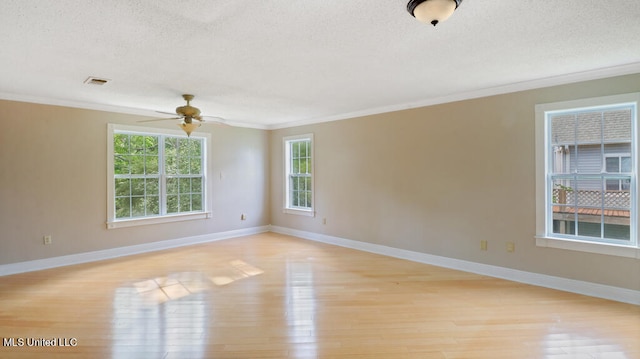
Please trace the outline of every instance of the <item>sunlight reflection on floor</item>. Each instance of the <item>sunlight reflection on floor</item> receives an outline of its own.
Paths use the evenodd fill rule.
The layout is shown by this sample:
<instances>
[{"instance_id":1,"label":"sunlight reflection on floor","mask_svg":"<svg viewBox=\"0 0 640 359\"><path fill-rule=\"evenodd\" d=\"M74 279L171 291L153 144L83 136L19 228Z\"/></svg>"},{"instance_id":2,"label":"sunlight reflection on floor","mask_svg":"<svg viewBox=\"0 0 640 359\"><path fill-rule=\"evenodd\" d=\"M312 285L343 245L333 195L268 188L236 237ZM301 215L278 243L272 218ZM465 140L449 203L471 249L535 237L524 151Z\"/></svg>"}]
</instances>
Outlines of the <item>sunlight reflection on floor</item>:
<instances>
[{"instance_id":1,"label":"sunlight reflection on floor","mask_svg":"<svg viewBox=\"0 0 640 359\"><path fill-rule=\"evenodd\" d=\"M140 280L117 289L114 294L113 306L114 316L112 328L113 341L112 358L136 357L141 354L145 357L162 357L170 353L187 353L189 358L203 358L207 341L207 325L210 313L208 293L214 286L224 286L239 280L263 274L264 271L241 260L235 260L215 268L212 275L198 272L182 272Z\"/></svg>"}]
</instances>

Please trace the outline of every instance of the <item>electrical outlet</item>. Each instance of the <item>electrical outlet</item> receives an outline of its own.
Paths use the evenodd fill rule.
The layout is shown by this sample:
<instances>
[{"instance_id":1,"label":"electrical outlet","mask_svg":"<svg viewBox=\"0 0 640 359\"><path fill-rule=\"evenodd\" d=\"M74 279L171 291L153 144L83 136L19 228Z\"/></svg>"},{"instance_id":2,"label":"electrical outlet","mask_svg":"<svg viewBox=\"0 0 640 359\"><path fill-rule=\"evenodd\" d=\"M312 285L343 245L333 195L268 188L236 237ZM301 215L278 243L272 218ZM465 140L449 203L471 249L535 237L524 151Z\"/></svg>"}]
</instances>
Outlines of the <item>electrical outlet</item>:
<instances>
[{"instance_id":1,"label":"electrical outlet","mask_svg":"<svg viewBox=\"0 0 640 359\"><path fill-rule=\"evenodd\" d=\"M327 223L327 219L325 218L323 218L322 223L324 225L328 224Z\"/></svg>"},{"instance_id":2,"label":"electrical outlet","mask_svg":"<svg viewBox=\"0 0 640 359\"><path fill-rule=\"evenodd\" d=\"M487 251L488 249L488 241L486 240L481 240L480 245L480 249L483 251Z\"/></svg>"},{"instance_id":3,"label":"electrical outlet","mask_svg":"<svg viewBox=\"0 0 640 359\"><path fill-rule=\"evenodd\" d=\"M507 252L514 252L515 250L515 246L514 242L507 242L506 247Z\"/></svg>"},{"instance_id":4,"label":"electrical outlet","mask_svg":"<svg viewBox=\"0 0 640 359\"><path fill-rule=\"evenodd\" d=\"M241 220L246 220L247 218L246 214L241 214Z\"/></svg>"},{"instance_id":5,"label":"electrical outlet","mask_svg":"<svg viewBox=\"0 0 640 359\"><path fill-rule=\"evenodd\" d=\"M43 244L47 245L52 244L52 237L51 235L47 235L43 237Z\"/></svg>"}]
</instances>

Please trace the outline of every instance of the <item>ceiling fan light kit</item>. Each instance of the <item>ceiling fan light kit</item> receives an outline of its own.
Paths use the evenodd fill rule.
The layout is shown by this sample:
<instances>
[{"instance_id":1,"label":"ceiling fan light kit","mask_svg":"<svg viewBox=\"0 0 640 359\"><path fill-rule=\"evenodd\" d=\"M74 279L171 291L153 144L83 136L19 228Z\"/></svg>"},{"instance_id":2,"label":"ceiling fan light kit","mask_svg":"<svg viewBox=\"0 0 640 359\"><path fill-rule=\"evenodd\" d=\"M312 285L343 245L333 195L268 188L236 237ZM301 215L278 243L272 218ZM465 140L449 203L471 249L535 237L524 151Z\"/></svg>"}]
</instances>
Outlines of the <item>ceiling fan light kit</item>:
<instances>
[{"instance_id":1,"label":"ceiling fan light kit","mask_svg":"<svg viewBox=\"0 0 640 359\"><path fill-rule=\"evenodd\" d=\"M407 5L407 11L418 20L425 23L429 23L434 26L448 19L461 4L462 0L410 0Z\"/></svg>"},{"instance_id":2,"label":"ceiling fan light kit","mask_svg":"<svg viewBox=\"0 0 640 359\"><path fill-rule=\"evenodd\" d=\"M194 123L190 119L188 123L186 118L185 120L178 124L178 126L184 130L188 137L190 137L190 135L196 128L200 127L201 123Z\"/></svg>"}]
</instances>

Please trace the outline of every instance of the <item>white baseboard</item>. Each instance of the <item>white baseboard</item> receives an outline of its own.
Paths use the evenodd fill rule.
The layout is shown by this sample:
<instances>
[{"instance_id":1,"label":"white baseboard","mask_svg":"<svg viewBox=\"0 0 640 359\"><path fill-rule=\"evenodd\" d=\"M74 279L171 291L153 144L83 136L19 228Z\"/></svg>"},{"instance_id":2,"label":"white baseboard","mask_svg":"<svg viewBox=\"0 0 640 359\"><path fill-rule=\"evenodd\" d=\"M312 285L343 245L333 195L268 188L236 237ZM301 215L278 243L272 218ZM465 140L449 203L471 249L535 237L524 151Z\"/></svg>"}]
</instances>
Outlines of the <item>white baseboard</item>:
<instances>
[{"instance_id":1,"label":"white baseboard","mask_svg":"<svg viewBox=\"0 0 640 359\"><path fill-rule=\"evenodd\" d=\"M0 265L0 276L22 273L65 266L90 262L162 250L210 242L249 235L261 233L269 231L269 226L251 227L250 228L228 231L162 241L96 251L49 258L15 263L10 264Z\"/></svg>"},{"instance_id":2,"label":"white baseboard","mask_svg":"<svg viewBox=\"0 0 640 359\"><path fill-rule=\"evenodd\" d=\"M632 304L640 305L640 291L576 280L523 271L434 255L363 242L277 226L270 226L270 231L315 241L349 248L422 263L509 280L522 283L611 300Z\"/></svg>"}]
</instances>

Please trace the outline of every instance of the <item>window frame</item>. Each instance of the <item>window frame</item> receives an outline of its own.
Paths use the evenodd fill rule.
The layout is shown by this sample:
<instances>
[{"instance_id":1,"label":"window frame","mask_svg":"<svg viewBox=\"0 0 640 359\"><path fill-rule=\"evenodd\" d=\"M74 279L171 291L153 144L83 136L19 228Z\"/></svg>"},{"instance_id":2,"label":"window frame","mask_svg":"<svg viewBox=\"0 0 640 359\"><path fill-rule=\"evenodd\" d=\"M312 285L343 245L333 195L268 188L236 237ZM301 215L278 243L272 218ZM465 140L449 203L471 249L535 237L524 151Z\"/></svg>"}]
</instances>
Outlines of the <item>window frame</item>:
<instances>
[{"instance_id":1,"label":"window frame","mask_svg":"<svg viewBox=\"0 0 640 359\"><path fill-rule=\"evenodd\" d=\"M107 137L107 219L106 224L108 229L120 228L144 225L149 225L181 221L211 218L211 213L209 209L209 189L207 173L209 166L209 161L207 153L211 140L211 135L207 133L192 133L191 137L200 138L204 139L203 144L202 154L203 188L202 211L166 214L155 216L141 217L121 219L117 219L115 213L115 188L114 157L114 135L119 132L125 132L133 134L148 135L155 135L187 138L188 136L181 130L162 129L156 128L115 124L108 124ZM161 203L167 195L165 186L162 177L168 178L165 173L159 173L160 181L160 189L159 194ZM165 159L159 155L159 162ZM159 164L160 169L165 166Z\"/></svg>"},{"instance_id":2,"label":"window frame","mask_svg":"<svg viewBox=\"0 0 640 359\"><path fill-rule=\"evenodd\" d=\"M640 93L624 94L541 104L535 105L535 124L536 202L536 233L535 237L537 246L563 249L634 258L640 258L640 250L638 238L638 224L640 224L640 217L637 210L638 182L637 175L639 171L638 162L638 120L638 109L640 102ZM548 204L550 187L548 181L550 177L550 156L554 156L549 149L549 130L547 118L547 113L556 112L582 111L614 107L628 105L633 106L632 110L631 129L632 133L631 150L632 166L634 170L631 175L630 191L633 195L630 208L630 239L628 243L589 240L585 238L573 237L558 235L553 233L552 222L549 217ZM603 159L603 173L605 164Z\"/></svg>"},{"instance_id":3,"label":"window frame","mask_svg":"<svg viewBox=\"0 0 640 359\"><path fill-rule=\"evenodd\" d=\"M315 164L314 141L314 137L312 133L297 135L283 137L283 157L284 161L283 194L283 213L313 217L315 216ZM289 178L291 175L291 144L295 142L300 142L303 141L309 141L310 143L309 148L311 164L310 168L311 188L311 206L307 208L295 206L291 205L290 186Z\"/></svg>"}]
</instances>

